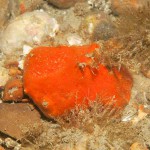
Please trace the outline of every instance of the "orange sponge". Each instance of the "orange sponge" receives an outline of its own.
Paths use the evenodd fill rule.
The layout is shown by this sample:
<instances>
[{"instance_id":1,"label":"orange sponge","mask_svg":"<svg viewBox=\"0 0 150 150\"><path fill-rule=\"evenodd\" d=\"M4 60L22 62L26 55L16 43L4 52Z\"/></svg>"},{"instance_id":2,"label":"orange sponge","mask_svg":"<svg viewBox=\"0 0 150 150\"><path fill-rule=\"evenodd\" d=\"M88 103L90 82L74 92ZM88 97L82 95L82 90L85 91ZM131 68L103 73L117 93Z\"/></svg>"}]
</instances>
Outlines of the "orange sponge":
<instances>
[{"instance_id":1,"label":"orange sponge","mask_svg":"<svg viewBox=\"0 0 150 150\"><path fill-rule=\"evenodd\" d=\"M87 107L90 101L95 101L98 96L99 100L102 104L107 105L111 104L115 107L120 108L124 108L128 103L130 99L130 95L132 86L132 79L128 71L122 66L120 71L114 66L111 71L101 64L98 64L96 68L94 68L89 65L93 60L93 58L87 56L86 54L92 52L100 46L96 44L86 46L75 46L69 47L65 46L55 47L39 47L32 50L28 55L25 60L24 69L24 89L26 93L31 97L34 102L47 117L53 117L59 116L72 109L77 105L81 106L86 105Z\"/></svg>"}]
</instances>

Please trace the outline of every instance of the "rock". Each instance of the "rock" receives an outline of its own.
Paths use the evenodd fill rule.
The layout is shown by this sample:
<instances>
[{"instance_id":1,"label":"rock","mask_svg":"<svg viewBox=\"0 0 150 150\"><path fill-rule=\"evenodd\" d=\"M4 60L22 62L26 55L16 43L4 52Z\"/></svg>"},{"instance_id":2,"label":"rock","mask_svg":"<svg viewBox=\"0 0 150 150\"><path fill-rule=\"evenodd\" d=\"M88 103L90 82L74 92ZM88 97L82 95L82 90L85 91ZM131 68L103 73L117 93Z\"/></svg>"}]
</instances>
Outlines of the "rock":
<instances>
[{"instance_id":1,"label":"rock","mask_svg":"<svg viewBox=\"0 0 150 150\"><path fill-rule=\"evenodd\" d=\"M9 0L0 0L0 28L5 24L9 17L9 8L8 10L9 6Z\"/></svg>"},{"instance_id":2,"label":"rock","mask_svg":"<svg viewBox=\"0 0 150 150\"><path fill-rule=\"evenodd\" d=\"M11 56L12 58L12 53L14 56L18 56L22 54L23 52L22 50L25 43L30 46L31 45L35 46L38 44L40 44L49 37L54 37L59 28L59 26L55 18L50 17L48 13L47 13L43 11L38 10L31 12L27 12L23 14L11 21L8 25L2 32L0 36L0 48L3 53L8 56Z\"/></svg>"},{"instance_id":3,"label":"rock","mask_svg":"<svg viewBox=\"0 0 150 150\"><path fill-rule=\"evenodd\" d=\"M15 78L10 79L7 83L6 83L3 96L3 101L18 101L22 100L23 96L23 85L22 80Z\"/></svg>"},{"instance_id":4,"label":"rock","mask_svg":"<svg viewBox=\"0 0 150 150\"><path fill-rule=\"evenodd\" d=\"M14 104L2 103L0 105L0 131L16 139L19 139L23 137L25 133L33 129L34 128L39 127L41 123L40 119L40 115L38 111L36 109L32 110L34 109L31 110L29 105L26 103L18 103Z\"/></svg>"},{"instance_id":5,"label":"rock","mask_svg":"<svg viewBox=\"0 0 150 150\"><path fill-rule=\"evenodd\" d=\"M128 0L125 2L120 0L111 0L111 6L112 4L111 8L112 6L112 10L115 15L119 15L123 13L125 11L123 10L127 8L127 6L135 6L134 7L136 6L132 5L133 4L129 1L131 0ZM125 6L125 3L127 3L127 1L128 1L128 5L127 4Z\"/></svg>"},{"instance_id":6,"label":"rock","mask_svg":"<svg viewBox=\"0 0 150 150\"><path fill-rule=\"evenodd\" d=\"M143 7L147 6L147 3L150 2L150 0L143 0L145 1L137 0L124 0L126 1L118 0L111 0L112 9L113 13L117 15L122 15L120 14L125 13L125 12L128 8L128 11L132 9L132 10L136 10Z\"/></svg>"},{"instance_id":7,"label":"rock","mask_svg":"<svg viewBox=\"0 0 150 150\"><path fill-rule=\"evenodd\" d=\"M77 2L81 2L81 0L48 0L48 2L59 8L68 8L72 6Z\"/></svg>"}]
</instances>

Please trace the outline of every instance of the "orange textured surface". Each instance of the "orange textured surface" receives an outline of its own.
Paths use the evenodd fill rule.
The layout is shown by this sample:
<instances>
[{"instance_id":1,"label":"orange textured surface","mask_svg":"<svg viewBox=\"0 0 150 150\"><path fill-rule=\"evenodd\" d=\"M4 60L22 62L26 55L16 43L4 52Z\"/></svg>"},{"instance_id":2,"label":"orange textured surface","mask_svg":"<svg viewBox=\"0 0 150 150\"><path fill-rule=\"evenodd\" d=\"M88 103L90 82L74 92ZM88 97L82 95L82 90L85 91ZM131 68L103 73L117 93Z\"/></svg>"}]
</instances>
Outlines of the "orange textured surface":
<instances>
[{"instance_id":1,"label":"orange textured surface","mask_svg":"<svg viewBox=\"0 0 150 150\"><path fill-rule=\"evenodd\" d=\"M128 71L123 67L118 72L117 68L113 67L112 71L108 70L108 69L100 63L96 69L91 68L90 65L85 66L81 69L79 64L89 64L92 60L84 55L95 50L99 46L95 44L87 46L78 46L69 47L65 46L55 47L39 47L32 50L28 55L25 60L24 71L24 89L27 94L31 97L34 102L47 117L56 116L62 115L64 112L74 108L77 103L82 106L83 102L88 105L88 101L94 101L99 95L101 104L108 104L113 103L114 107L120 108L118 107L124 108L128 103L130 99L130 95L132 86L132 79Z\"/></svg>"}]
</instances>

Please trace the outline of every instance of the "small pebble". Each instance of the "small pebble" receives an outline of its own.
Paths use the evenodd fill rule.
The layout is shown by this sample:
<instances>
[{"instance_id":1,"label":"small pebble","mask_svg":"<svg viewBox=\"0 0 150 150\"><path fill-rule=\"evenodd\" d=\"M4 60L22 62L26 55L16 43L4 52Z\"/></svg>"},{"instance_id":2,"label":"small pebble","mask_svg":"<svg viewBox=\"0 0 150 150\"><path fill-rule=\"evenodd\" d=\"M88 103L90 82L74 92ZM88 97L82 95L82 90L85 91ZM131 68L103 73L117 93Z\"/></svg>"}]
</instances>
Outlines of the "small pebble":
<instances>
[{"instance_id":1,"label":"small pebble","mask_svg":"<svg viewBox=\"0 0 150 150\"><path fill-rule=\"evenodd\" d=\"M10 68L9 71L9 75L13 77L15 77L19 75L22 75L22 73L18 68L14 67L12 68Z\"/></svg>"},{"instance_id":2,"label":"small pebble","mask_svg":"<svg viewBox=\"0 0 150 150\"><path fill-rule=\"evenodd\" d=\"M83 0L47 0L48 2L59 8L68 8L74 5L75 5L76 2L80 2Z\"/></svg>"},{"instance_id":3,"label":"small pebble","mask_svg":"<svg viewBox=\"0 0 150 150\"><path fill-rule=\"evenodd\" d=\"M16 78L13 78L11 79L6 83L3 96L3 101L20 101L23 97L23 84L21 80Z\"/></svg>"},{"instance_id":4,"label":"small pebble","mask_svg":"<svg viewBox=\"0 0 150 150\"><path fill-rule=\"evenodd\" d=\"M120 15L124 13L126 13L126 11L131 11L138 10L140 8L147 7L147 3L150 2L149 0L111 0L111 8L114 14L116 15Z\"/></svg>"},{"instance_id":5,"label":"small pebble","mask_svg":"<svg viewBox=\"0 0 150 150\"><path fill-rule=\"evenodd\" d=\"M140 143L136 142L132 144L130 148L130 150L148 150L147 147Z\"/></svg>"},{"instance_id":6,"label":"small pebble","mask_svg":"<svg viewBox=\"0 0 150 150\"><path fill-rule=\"evenodd\" d=\"M16 150L20 150L15 148L20 147L20 144L10 138L6 138L5 141L4 141L7 148L14 148Z\"/></svg>"}]
</instances>

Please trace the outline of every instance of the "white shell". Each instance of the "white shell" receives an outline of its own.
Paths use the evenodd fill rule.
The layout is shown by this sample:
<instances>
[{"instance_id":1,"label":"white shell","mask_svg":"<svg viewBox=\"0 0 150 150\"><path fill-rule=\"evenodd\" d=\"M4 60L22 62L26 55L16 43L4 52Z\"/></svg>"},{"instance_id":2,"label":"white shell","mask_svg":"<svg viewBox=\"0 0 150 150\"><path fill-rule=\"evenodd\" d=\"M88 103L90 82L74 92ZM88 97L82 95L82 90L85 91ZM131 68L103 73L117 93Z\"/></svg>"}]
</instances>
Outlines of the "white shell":
<instances>
[{"instance_id":1,"label":"white shell","mask_svg":"<svg viewBox=\"0 0 150 150\"><path fill-rule=\"evenodd\" d=\"M32 49L33 48L27 45L23 45L23 54L24 56L28 54Z\"/></svg>"},{"instance_id":2,"label":"white shell","mask_svg":"<svg viewBox=\"0 0 150 150\"><path fill-rule=\"evenodd\" d=\"M17 56L21 54L22 50L24 44L30 45L39 44L49 36L54 37L56 33L59 29L59 26L56 19L49 16L49 14L43 11L36 10L34 11L25 13L9 23L8 25L3 31L0 36L0 48L4 54L8 55L12 55L12 54Z\"/></svg>"}]
</instances>

